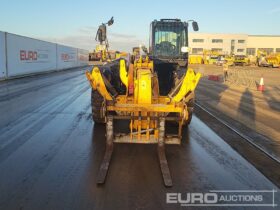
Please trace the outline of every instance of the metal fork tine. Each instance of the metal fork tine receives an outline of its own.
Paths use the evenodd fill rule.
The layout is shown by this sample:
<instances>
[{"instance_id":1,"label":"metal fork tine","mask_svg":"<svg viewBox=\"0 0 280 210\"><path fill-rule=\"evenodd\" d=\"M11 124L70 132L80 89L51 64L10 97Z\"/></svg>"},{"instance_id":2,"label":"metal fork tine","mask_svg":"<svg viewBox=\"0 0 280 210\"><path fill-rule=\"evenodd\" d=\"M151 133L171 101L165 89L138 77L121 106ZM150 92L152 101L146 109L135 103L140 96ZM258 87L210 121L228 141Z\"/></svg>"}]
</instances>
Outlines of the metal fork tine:
<instances>
[{"instance_id":1,"label":"metal fork tine","mask_svg":"<svg viewBox=\"0 0 280 210\"><path fill-rule=\"evenodd\" d=\"M106 176L108 171L111 158L113 150L113 146L108 146L107 144L106 149L106 151L104 157L104 158L100 167L97 179L97 184L104 184L105 182Z\"/></svg>"},{"instance_id":2,"label":"metal fork tine","mask_svg":"<svg viewBox=\"0 0 280 210\"><path fill-rule=\"evenodd\" d=\"M97 178L97 184L104 184L105 182L106 176L108 172L110 162L113 151L113 118L108 118L108 121L106 125L106 149L104 157L99 170Z\"/></svg>"},{"instance_id":3,"label":"metal fork tine","mask_svg":"<svg viewBox=\"0 0 280 210\"><path fill-rule=\"evenodd\" d=\"M168 165L165 153L165 145L164 141L165 133L165 122L164 118L160 118L159 123L159 133L158 150L158 155L160 163L160 166L164 182L164 183L166 187L170 187L173 185L172 182L172 181L169 168Z\"/></svg>"},{"instance_id":4,"label":"metal fork tine","mask_svg":"<svg viewBox=\"0 0 280 210\"><path fill-rule=\"evenodd\" d=\"M160 163L161 170L165 186L167 187L171 187L173 185L172 182L172 181L169 168L168 165L168 163L166 159L165 150L163 145L159 145L158 148L158 155Z\"/></svg>"}]
</instances>

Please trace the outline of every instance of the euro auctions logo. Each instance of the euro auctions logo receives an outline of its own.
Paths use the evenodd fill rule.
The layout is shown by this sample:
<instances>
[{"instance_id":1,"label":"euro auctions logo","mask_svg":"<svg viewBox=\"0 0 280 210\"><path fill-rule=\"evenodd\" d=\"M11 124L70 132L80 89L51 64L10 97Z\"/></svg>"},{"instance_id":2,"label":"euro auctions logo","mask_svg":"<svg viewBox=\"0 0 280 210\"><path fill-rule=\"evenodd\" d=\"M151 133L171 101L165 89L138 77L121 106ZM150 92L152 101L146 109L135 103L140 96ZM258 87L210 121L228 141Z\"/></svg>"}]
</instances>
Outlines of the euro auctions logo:
<instances>
[{"instance_id":1,"label":"euro auctions logo","mask_svg":"<svg viewBox=\"0 0 280 210\"><path fill-rule=\"evenodd\" d=\"M257 207L255 206L270 207L277 207L276 201L279 202L279 200L275 200L275 196L277 192L276 190L212 190L205 193L195 192L197 193L166 193L166 203L172 205L176 204L182 206L188 207L193 206L207 207L212 206L246 206Z\"/></svg>"},{"instance_id":2,"label":"euro auctions logo","mask_svg":"<svg viewBox=\"0 0 280 210\"><path fill-rule=\"evenodd\" d=\"M81 55L79 57L80 62L81 61L88 61L89 58L87 57L89 56Z\"/></svg>"},{"instance_id":3,"label":"euro auctions logo","mask_svg":"<svg viewBox=\"0 0 280 210\"><path fill-rule=\"evenodd\" d=\"M187 194L179 193L167 193L166 196L166 202L169 203L189 204L213 204L218 203L218 197L217 193L185 193Z\"/></svg>"},{"instance_id":4,"label":"euro auctions logo","mask_svg":"<svg viewBox=\"0 0 280 210\"><path fill-rule=\"evenodd\" d=\"M38 55L37 51L32 51L20 50L20 60L23 61L36 61L38 59Z\"/></svg>"},{"instance_id":5,"label":"euro auctions logo","mask_svg":"<svg viewBox=\"0 0 280 210\"><path fill-rule=\"evenodd\" d=\"M73 53L67 54L69 53L62 53L61 56L61 60L65 62L70 62L71 60L71 62L75 60L75 55Z\"/></svg>"},{"instance_id":6,"label":"euro auctions logo","mask_svg":"<svg viewBox=\"0 0 280 210\"><path fill-rule=\"evenodd\" d=\"M45 63L49 62L49 51L44 49L42 50L38 49L36 50L20 50L19 53L19 57L21 62L28 63Z\"/></svg>"},{"instance_id":7,"label":"euro auctions logo","mask_svg":"<svg viewBox=\"0 0 280 210\"><path fill-rule=\"evenodd\" d=\"M61 60L66 61L68 61L70 58L69 54L62 53L61 56Z\"/></svg>"}]
</instances>

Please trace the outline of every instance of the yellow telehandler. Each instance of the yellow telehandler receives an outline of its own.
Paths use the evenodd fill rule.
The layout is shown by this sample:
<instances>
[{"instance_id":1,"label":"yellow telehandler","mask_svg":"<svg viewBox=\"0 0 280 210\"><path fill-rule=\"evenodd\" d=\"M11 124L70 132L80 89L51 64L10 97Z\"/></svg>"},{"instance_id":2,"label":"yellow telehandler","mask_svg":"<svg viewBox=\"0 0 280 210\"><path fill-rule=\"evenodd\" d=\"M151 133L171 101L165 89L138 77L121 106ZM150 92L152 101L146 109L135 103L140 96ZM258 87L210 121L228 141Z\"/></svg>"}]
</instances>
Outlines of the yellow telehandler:
<instances>
[{"instance_id":1,"label":"yellow telehandler","mask_svg":"<svg viewBox=\"0 0 280 210\"><path fill-rule=\"evenodd\" d=\"M194 91L201 77L200 73L195 73L194 70L187 67L188 55L188 23L191 22L195 31L199 30L196 21L183 22L178 19L162 19L159 21L153 21L151 25L151 43L149 51L145 48L142 50L147 53L138 59L133 58L128 61L122 59L112 62L109 67L94 67L91 72L87 71L86 75L92 87L92 116L95 123L102 123L106 124L106 149L104 158L101 164L97 180L98 185L104 183L108 171L114 143L128 143L157 144L159 161L165 186L172 186L172 181L165 153L165 144L180 144L182 137L182 130L184 126L190 123L194 106ZM114 127L114 123L118 121L124 121L128 122L127 133L118 133ZM177 132L170 134L166 132L165 125L165 121L171 121L176 124Z\"/></svg>"}]
</instances>

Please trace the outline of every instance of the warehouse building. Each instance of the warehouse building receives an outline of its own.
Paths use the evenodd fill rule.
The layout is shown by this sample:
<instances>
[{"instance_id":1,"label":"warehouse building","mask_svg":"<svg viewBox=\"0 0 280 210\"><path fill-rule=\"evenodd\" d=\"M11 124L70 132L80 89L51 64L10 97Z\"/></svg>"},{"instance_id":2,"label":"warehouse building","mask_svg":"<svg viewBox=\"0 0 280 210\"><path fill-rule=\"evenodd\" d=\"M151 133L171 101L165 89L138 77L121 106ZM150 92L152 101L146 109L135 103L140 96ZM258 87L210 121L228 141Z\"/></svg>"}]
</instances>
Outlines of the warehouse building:
<instances>
[{"instance_id":1,"label":"warehouse building","mask_svg":"<svg viewBox=\"0 0 280 210\"><path fill-rule=\"evenodd\" d=\"M225 54L246 55L257 56L257 49L264 51L268 53L280 52L280 35L258 35L236 34L226 34L204 33L189 33L189 45L191 49L191 54L203 54L203 50L210 50L219 52L223 52Z\"/></svg>"}]
</instances>

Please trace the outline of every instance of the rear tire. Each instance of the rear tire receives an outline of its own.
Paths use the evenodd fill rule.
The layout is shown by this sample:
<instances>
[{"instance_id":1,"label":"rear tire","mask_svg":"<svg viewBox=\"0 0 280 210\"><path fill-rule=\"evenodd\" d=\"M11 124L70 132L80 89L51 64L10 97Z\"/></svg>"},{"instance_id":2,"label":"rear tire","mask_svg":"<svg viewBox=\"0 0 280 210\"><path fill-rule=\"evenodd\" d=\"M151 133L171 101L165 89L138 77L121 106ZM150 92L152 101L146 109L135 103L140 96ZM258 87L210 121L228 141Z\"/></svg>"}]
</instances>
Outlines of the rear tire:
<instances>
[{"instance_id":1,"label":"rear tire","mask_svg":"<svg viewBox=\"0 0 280 210\"><path fill-rule=\"evenodd\" d=\"M100 124L104 124L106 122L105 117L103 113L104 103L104 99L102 95L96 90L92 89L91 98L92 114L92 118L95 123Z\"/></svg>"}]
</instances>

